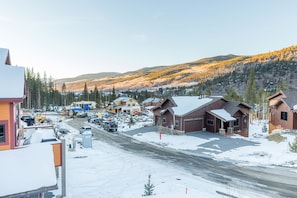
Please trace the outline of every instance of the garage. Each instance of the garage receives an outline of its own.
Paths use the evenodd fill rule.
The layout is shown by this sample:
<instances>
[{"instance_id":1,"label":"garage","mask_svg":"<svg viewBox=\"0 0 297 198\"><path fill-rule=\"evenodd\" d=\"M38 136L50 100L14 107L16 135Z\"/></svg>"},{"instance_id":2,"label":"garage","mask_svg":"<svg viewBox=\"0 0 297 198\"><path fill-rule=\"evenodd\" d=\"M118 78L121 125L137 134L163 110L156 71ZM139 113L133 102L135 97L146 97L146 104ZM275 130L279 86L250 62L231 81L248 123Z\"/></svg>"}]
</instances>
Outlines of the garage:
<instances>
[{"instance_id":1,"label":"garage","mask_svg":"<svg viewBox=\"0 0 297 198\"><path fill-rule=\"evenodd\" d=\"M199 118L201 119L190 119L184 120L184 124L185 130L184 128L185 132L187 132L202 131L203 125L203 118Z\"/></svg>"}]
</instances>

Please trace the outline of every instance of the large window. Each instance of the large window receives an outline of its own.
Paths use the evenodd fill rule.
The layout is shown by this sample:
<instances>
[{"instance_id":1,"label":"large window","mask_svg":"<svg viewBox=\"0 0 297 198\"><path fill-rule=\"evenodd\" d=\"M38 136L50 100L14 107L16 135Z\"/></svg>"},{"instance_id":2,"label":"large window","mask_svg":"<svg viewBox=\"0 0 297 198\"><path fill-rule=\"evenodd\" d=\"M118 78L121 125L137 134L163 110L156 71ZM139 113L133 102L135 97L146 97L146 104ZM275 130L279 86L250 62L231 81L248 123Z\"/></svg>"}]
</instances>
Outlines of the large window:
<instances>
[{"instance_id":1,"label":"large window","mask_svg":"<svg viewBox=\"0 0 297 198\"><path fill-rule=\"evenodd\" d=\"M207 125L209 125L213 126L214 124L214 120L208 119L207 121Z\"/></svg>"},{"instance_id":2,"label":"large window","mask_svg":"<svg viewBox=\"0 0 297 198\"><path fill-rule=\"evenodd\" d=\"M234 120L234 126L239 126L239 119L237 117L235 122Z\"/></svg>"},{"instance_id":3,"label":"large window","mask_svg":"<svg viewBox=\"0 0 297 198\"><path fill-rule=\"evenodd\" d=\"M7 122L3 121L0 121L0 143L2 143L6 142L7 135L7 131L6 133L7 129Z\"/></svg>"},{"instance_id":4,"label":"large window","mask_svg":"<svg viewBox=\"0 0 297 198\"><path fill-rule=\"evenodd\" d=\"M287 112L281 112L281 120L283 120L287 121L287 116L288 118Z\"/></svg>"}]
</instances>

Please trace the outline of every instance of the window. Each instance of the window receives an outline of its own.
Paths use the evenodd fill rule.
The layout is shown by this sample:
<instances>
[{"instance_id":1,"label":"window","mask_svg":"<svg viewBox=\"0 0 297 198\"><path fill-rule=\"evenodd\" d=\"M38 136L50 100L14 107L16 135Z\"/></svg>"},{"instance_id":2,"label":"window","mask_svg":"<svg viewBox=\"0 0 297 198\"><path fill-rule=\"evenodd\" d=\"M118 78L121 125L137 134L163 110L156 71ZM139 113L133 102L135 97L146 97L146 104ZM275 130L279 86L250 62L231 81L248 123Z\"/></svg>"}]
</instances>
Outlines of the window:
<instances>
[{"instance_id":1,"label":"window","mask_svg":"<svg viewBox=\"0 0 297 198\"><path fill-rule=\"evenodd\" d=\"M175 126L179 126L179 120L175 120Z\"/></svg>"},{"instance_id":2,"label":"window","mask_svg":"<svg viewBox=\"0 0 297 198\"><path fill-rule=\"evenodd\" d=\"M287 121L287 115L288 117L287 112L281 112L281 120L283 120Z\"/></svg>"},{"instance_id":3,"label":"window","mask_svg":"<svg viewBox=\"0 0 297 198\"><path fill-rule=\"evenodd\" d=\"M237 117L235 122L234 120L234 126L239 126L239 119Z\"/></svg>"},{"instance_id":4,"label":"window","mask_svg":"<svg viewBox=\"0 0 297 198\"><path fill-rule=\"evenodd\" d=\"M166 118L162 118L162 122L165 123L166 123Z\"/></svg>"},{"instance_id":5,"label":"window","mask_svg":"<svg viewBox=\"0 0 297 198\"><path fill-rule=\"evenodd\" d=\"M207 121L207 125L209 125L213 126L214 125L214 121L209 119Z\"/></svg>"},{"instance_id":6,"label":"window","mask_svg":"<svg viewBox=\"0 0 297 198\"><path fill-rule=\"evenodd\" d=\"M7 124L5 122L1 122L0 120L0 143L2 143L6 142L6 132Z\"/></svg>"}]
</instances>

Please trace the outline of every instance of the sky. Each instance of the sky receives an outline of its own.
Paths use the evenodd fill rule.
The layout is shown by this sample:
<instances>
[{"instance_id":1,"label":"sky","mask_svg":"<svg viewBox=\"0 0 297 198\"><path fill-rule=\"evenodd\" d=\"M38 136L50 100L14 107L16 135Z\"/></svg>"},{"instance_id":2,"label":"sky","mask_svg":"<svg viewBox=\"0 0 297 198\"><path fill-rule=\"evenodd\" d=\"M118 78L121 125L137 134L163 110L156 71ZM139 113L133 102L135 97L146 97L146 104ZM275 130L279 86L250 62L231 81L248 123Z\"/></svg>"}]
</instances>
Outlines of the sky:
<instances>
[{"instance_id":1,"label":"sky","mask_svg":"<svg viewBox=\"0 0 297 198\"><path fill-rule=\"evenodd\" d=\"M89 73L112 72L124 72L137 70L146 67L177 64L194 61L203 58L227 54L246 55L253 55L281 49L293 45L297 44L296 8L297 1L293 0L280 1L276 0L249 1L231 0L221 1L210 0L206 1L200 0L152 0L148 1L142 0L89 0L85 1L79 0L53 0L49 1L31 0L22 1L14 0L1 0L0 13L0 48L9 48L12 64L29 68L33 68L34 72L39 72L41 76L45 74L56 79L76 76Z\"/></svg>"}]
</instances>

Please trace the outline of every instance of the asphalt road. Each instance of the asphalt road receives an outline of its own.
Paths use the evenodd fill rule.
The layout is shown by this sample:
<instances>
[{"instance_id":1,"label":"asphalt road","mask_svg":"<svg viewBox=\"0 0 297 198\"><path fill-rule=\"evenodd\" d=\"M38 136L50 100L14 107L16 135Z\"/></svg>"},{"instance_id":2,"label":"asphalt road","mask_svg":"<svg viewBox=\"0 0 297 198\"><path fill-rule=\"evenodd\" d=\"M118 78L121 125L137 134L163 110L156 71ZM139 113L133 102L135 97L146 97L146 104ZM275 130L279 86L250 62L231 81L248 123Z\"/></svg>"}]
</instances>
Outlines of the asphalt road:
<instances>
[{"instance_id":1,"label":"asphalt road","mask_svg":"<svg viewBox=\"0 0 297 198\"><path fill-rule=\"evenodd\" d=\"M242 192L249 191L256 192L271 197L297 197L297 174L289 171L285 168L249 167L244 166L240 167L228 162L218 161L214 160L209 157L195 155L190 152L182 152L166 148L162 148L146 143L140 142L130 137L131 136L117 133L111 133L95 128L93 128L94 139L102 141L128 151L136 155L146 156L153 159L163 160L173 165L182 167L194 175L199 176L205 179L218 183L225 184L226 186L236 188L242 190ZM68 122L69 125L77 129L81 127L86 120L87 119L76 119Z\"/></svg>"}]
</instances>

